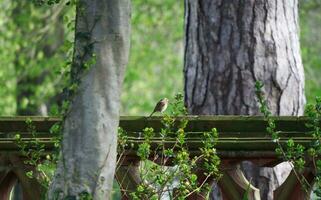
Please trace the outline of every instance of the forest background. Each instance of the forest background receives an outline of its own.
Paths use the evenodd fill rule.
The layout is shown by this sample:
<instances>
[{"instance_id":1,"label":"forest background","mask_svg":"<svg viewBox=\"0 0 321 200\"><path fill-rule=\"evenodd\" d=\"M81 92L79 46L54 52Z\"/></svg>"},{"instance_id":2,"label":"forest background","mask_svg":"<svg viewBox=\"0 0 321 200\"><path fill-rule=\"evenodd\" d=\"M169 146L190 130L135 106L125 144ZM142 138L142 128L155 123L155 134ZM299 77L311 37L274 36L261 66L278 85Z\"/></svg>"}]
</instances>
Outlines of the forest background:
<instances>
[{"instance_id":1,"label":"forest background","mask_svg":"<svg viewBox=\"0 0 321 200\"><path fill-rule=\"evenodd\" d=\"M64 97L63 88L67 85L71 62L74 31L75 7L67 0L56 4L52 1L53 5L41 4L42 0L24 1L0 0L0 115L59 115L58 107L62 105L62 101ZM122 95L122 102L121 115L149 115L155 104L160 98L167 97L171 98L177 93L183 91L184 10L184 0L132 0L132 28L130 57L126 72ZM305 72L305 92L307 99L307 103L312 103L315 96L321 96L321 0L300 0L300 25L301 51Z\"/></svg>"}]
</instances>

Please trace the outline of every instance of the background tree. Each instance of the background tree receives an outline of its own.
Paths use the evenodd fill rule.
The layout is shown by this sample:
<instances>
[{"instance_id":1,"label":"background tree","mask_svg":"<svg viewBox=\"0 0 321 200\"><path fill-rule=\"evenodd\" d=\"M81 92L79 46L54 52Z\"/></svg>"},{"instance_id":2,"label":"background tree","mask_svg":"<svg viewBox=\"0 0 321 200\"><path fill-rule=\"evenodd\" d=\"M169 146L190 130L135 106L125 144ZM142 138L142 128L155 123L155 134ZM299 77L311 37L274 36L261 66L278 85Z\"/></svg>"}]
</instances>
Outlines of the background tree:
<instances>
[{"instance_id":1,"label":"background tree","mask_svg":"<svg viewBox=\"0 0 321 200\"><path fill-rule=\"evenodd\" d=\"M72 7L59 4L51 6L47 5L38 5L25 1L19 1L15 2L2 0L0 3L3 15L1 23L1 32L0 39L3 46L0 51L1 58L0 80L4 87L1 90L0 95L3 100L0 104L1 113L6 114L30 115L41 114L46 115L50 113L50 109L56 104L55 96L60 93L65 81L64 68L68 55L66 48L72 38L71 31L67 28L68 18L73 12ZM62 23L64 18L67 23Z\"/></svg>"},{"instance_id":2,"label":"background tree","mask_svg":"<svg viewBox=\"0 0 321 200\"><path fill-rule=\"evenodd\" d=\"M184 75L180 72L183 66L183 20L184 6L183 1L136 0L132 0L132 23L131 46L130 57L128 67L126 71L124 83L124 91L122 95L122 104L121 113L126 114L135 115L150 114L154 107L156 102L162 98L167 97L172 97L179 92L182 93L183 84L182 80Z\"/></svg>"},{"instance_id":3,"label":"background tree","mask_svg":"<svg viewBox=\"0 0 321 200\"><path fill-rule=\"evenodd\" d=\"M56 108L56 99L65 84L64 74L68 73L69 52L72 52L73 30L72 31L75 16L75 12L72 6L66 6L67 0L59 1L63 5L36 5L31 2L20 1L0 0L0 41L2 48L0 48L0 99L0 115L15 115L17 108L17 83L23 73L38 74L46 68L45 81L36 85L29 83L29 87L34 88L35 94L23 99L23 107L29 106L30 102L36 102L38 110L45 100L49 115L57 115ZM183 1L166 1L161 3L157 0L132 0L132 21L131 50L129 64L125 75L121 114L130 115L150 114L156 101L165 96L170 97L174 94L183 90L183 76L181 72L183 64L183 30L184 8ZM316 95L321 95L320 80L317 75L321 73L320 68L321 62L319 54L321 50L320 26L321 18L321 8L319 0L301 0L300 2L301 49L306 79L306 94L308 102L313 102ZM64 28L63 32L64 38L63 45L56 49L52 57L38 56L28 57L29 50L20 51L16 54L18 47L29 47L31 53L35 48L41 50L44 44L55 46L56 42L61 43L57 37L51 37L56 23L51 20L44 22L51 13L55 13L60 6L64 8L57 20L63 19ZM12 12L18 4L26 4L26 11L18 15ZM40 41L34 39L42 31L45 24L48 31ZM14 55L19 55L22 68L17 71L14 60L18 58ZM19 27L14 23L19 15L20 20ZM23 37L20 36L23 31Z\"/></svg>"},{"instance_id":4,"label":"background tree","mask_svg":"<svg viewBox=\"0 0 321 200\"><path fill-rule=\"evenodd\" d=\"M76 199L88 195L94 199L109 199L112 189L116 161L117 131L119 118L120 102L120 96L124 73L128 58L130 35L130 0L81 0L77 2L77 8L74 55L71 70L71 76L72 82L69 87L72 98L69 109L66 114L63 129L62 157L58 164L55 176L49 192L49 199L64 199L69 198Z\"/></svg>"},{"instance_id":5,"label":"background tree","mask_svg":"<svg viewBox=\"0 0 321 200\"><path fill-rule=\"evenodd\" d=\"M305 102L304 87L304 73L300 55L298 11L298 1L276 1L268 0L246 1L235 1L205 0L199 1L185 0L185 28L186 32L185 39L185 64L184 68L185 82L185 102L190 113L200 115L256 115L260 114L255 92L255 82L261 80L264 84L263 92L273 115L303 115ZM261 199L273 199L273 190L280 185L289 172L290 166L284 162L282 167L274 168L259 168L244 162L242 166L248 179L252 179L252 183L261 190Z\"/></svg>"},{"instance_id":6,"label":"background tree","mask_svg":"<svg viewBox=\"0 0 321 200\"><path fill-rule=\"evenodd\" d=\"M2 111L12 114L23 115L48 115L48 108L52 107L55 103L53 98L60 90L63 81L55 81L64 79L64 76L57 77L56 71L60 69L65 61L66 53L61 51L65 40L69 34L63 23L63 16L71 10L69 6L59 5L51 6L45 5L39 6L27 1L13 1L8 2L2 1L0 5L4 6L2 10L5 15L2 19L4 19L2 27L6 27L6 31L1 31L0 39L5 48L1 49L1 68L0 73L7 79L0 83L5 83L6 87L2 87L0 94L6 105ZM13 199L21 199L21 184L17 183L14 189ZM24 180L30 179L18 171L14 171L17 176L23 179L21 176L25 176ZM37 180L31 180L33 184L37 184ZM55 60L55 65L52 64ZM7 99L11 101L6 102Z\"/></svg>"},{"instance_id":7,"label":"background tree","mask_svg":"<svg viewBox=\"0 0 321 200\"><path fill-rule=\"evenodd\" d=\"M58 115L55 108L57 94L61 93L62 88L66 85L64 75L70 71L68 65L73 39L73 25L75 14L74 8L65 4L70 0L60 0L63 10L57 19L63 18L64 28L64 44L56 49L54 54L49 58L44 56L42 50L44 45L55 46L55 42L60 43L59 38L50 36L56 34L52 31L57 23L51 20L44 22L61 5L36 5L31 2L43 2L47 0L20 1L0 0L0 67L0 115L17 115L18 81L23 78L23 74L38 75L44 70L49 71L45 75L45 81L40 84L28 84L35 93L27 98L21 98L23 108L29 107L32 102L36 103L37 110L45 101L48 106L48 115ZM149 115L155 103L162 97L171 97L176 93L183 90L182 71L183 61L182 57L184 52L183 41L183 32L184 6L182 1L136 0L132 0L132 21L131 48L129 66L125 76L121 113L125 115ZM301 49L306 79L306 94L308 102L314 101L314 97L321 94L319 74L321 73L321 62L320 58L321 44L320 24L321 20L321 8L319 0L299 0L300 5ZM19 4L23 4L26 11L19 14L13 12ZM35 56L27 56L31 52L35 52L34 49L38 49ZM42 36L40 41L35 39L42 33L48 36ZM21 64L17 67L14 61L18 59ZM49 31L40 33L41 30Z\"/></svg>"},{"instance_id":8,"label":"background tree","mask_svg":"<svg viewBox=\"0 0 321 200\"><path fill-rule=\"evenodd\" d=\"M47 7L45 11L45 6L41 7L25 1L18 1L13 9L12 14L14 25L20 28L15 32L15 37L19 42L19 47L16 49L14 62L17 79L16 88L17 109L16 112L19 115L48 115L47 103L54 94L58 92L53 86L56 82L53 76L55 73L51 66L56 60L55 67L57 71L62 63L61 55L57 54L58 50L63 46L66 35L64 34L63 15L66 9L64 5L58 5L54 7ZM31 12L35 12L35 15L31 15L31 17L27 17ZM40 43L37 45L31 45L34 43ZM33 34L29 34L27 33L33 32Z\"/></svg>"},{"instance_id":9,"label":"background tree","mask_svg":"<svg viewBox=\"0 0 321 200\"><path fill-rule=\"evenodd\" d=\"M321 74L321 59L320 55L321 49L321 42L316 42L321 40L321 26L318 25L321 23L321 0L301 0L299 5L300 17L300 32L301 52L304 65L306 81L306 85L305 90L306 92L307 102L314 102L316 96L321 96L321 91L320 87L321 83L321 80L318 75Z\"/></svg>"},{"instance_id":10,"label":"background tree","mask_svg":"<svg viewBox=\"0 0 321 200\"><path fill-rule=\"evenodd\" d=\"M60 4L53 7L45 6L38 6L26 1L19 1L16 4L12 12L13 24L17 27L19 27L15 34L15 39L19 46L16 50L14 62L16 77L16 113L19 115L48 115L49 109L48 103L53 96L57 93L59 93L60 85L63 81L59 82L55 81L56 72L60 69L63 64L64 55L58 53L60 48L63 46L65 38L68 35L64 33L63 15L70 8ZM52 65L54 60L57 60L56 65ZM34 47L32 43L38 43ZM35 14L30 16L30 12ZM36 29L38 31L33 31L32 29Z\"/></svg>"}]
</instances>

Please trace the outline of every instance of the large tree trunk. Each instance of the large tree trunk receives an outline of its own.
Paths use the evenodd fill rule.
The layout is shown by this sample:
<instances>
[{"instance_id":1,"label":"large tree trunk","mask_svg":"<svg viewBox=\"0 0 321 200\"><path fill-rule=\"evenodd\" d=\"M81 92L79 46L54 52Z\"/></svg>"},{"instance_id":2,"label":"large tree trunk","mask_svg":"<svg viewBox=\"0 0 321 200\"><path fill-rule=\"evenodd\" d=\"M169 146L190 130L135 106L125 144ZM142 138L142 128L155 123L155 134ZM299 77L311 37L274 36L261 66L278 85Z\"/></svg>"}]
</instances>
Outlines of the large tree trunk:
<instances>
[{"instance_id":1,"label":"large tree trunk","mask_svg":"<svg viewBox=\"0 0 321 200\"><path fill-rule=\"evenodd\" d=\"M88 194L98 200L109 199L112 189L116 160L117 130L119 119L120 95L124 72L128 59L130 32L130 0L79 0L77 7L75 50L72 71L72 78L75 83L79 83L78 89L71 103L71 107L64 122L62 150L62 158L58 165L54 180L50 188L49 195L49 199L54 199L57 194L59 199L64 199L68 197L72 199L77 198L82 194ZM95 62L89 70L83 70L87 63L91 63L93 53L95 56Z\"/></svg>"},{"instance_id":2,"label":"large tree trunk","mask_svg":"<svg viewBox=\"0 0 321 200\"><path fill-rule=\"evenodd\" d=\"M289 1L269 0L198 0L185 0L185 27L186 31L185 62L184 70L185 78L185 101L190 114L209 115L259 115L258 103L255 94L255 83L258 79L264 83L264 92L268 101L268 105L274 115L302 115L305 101L304 90L304 73L300 55L298 16L298 0ZM282 180L274 174L282 174L274 169L268 168L256 168L249 165L245 165L250 170L245 173L249 177L253 177L252 181L261 191L261 199L272 199L272 191ZM290 166L284 165L283 170L288 171Z\"/></svg>"}]
</instances>

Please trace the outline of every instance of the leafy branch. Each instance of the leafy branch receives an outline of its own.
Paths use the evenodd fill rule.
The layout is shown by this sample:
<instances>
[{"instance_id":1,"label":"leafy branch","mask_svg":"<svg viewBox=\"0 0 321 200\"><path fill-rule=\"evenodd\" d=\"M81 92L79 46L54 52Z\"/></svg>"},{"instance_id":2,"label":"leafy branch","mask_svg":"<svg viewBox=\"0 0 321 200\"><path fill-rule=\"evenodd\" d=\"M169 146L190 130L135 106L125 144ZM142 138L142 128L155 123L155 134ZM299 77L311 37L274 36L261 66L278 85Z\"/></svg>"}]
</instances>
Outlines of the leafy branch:
<instances>
[{"instance_id":1,"label":"leafy branch","mask_svg":"<svg viewBox=\"0 0 321 200\"><path fill-rule=\"evenodd\" d=\"M184 117L187 112L183 104L182 95L178 94L170 105L170 111L171 115L165 114L161 121L163 126L158 134L154 129L147 127L142 131L143 141L137 148L137 155L141 161L139 172L141 182L137 186L136 190L130 193L132 199L160 199L164 196L168 196L172 199L180 200L185 199L189 196L196 193L200 195L208 193L210 188L208 182L210 178L219 179L221 175L219 171L220 160L215 149L218 139L218 131L214 128L208 132L204 132L202 136L202 144L199 150L200 154L196 156L190 154L188 143L189 135L185 130L188 124L188 120ZM121 128L118 143L118 151L123 151L134 146L127 143L126 133ZM123 191L127 191L126 188L122 188ZM157 143L153 142L157 139ZM119 161L118 165L122 164Z\"/></svg>"},{"instance_id":2,"label":"leafy branch","mask_svg":"<svg viewBox=\"0 0 321 200\"><path fill-rule=\"evenodd\" d=\"M277 144L275 151L277 155L281 157L285 161L287 161L293 164L293 166L291 165L293 171L300 182L305 192L309 195L309 191L310 190L306 189L311 187L309 183L306 179L300 172L303 172L305 165L305 147L300 144L295 144L294 140L290 138L286 143L285 149L280 142L280 131L277 131L275 121L272 117L266 101L264 96L263 89L262 91L264 85L258 80L255 84L255 91L260 107L260 111L263 115L267 121L267 126L266 131L271 135L272 141Z\"/></svg>"}]
</instances>

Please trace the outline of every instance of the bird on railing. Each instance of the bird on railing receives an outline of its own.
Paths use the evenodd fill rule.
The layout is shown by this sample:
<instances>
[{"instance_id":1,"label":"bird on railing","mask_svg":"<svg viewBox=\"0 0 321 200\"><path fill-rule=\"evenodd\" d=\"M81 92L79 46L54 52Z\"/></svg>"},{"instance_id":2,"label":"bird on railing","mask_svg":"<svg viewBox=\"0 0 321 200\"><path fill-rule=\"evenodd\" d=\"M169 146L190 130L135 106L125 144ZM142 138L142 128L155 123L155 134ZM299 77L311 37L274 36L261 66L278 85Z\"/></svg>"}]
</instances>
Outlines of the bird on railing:
<instances>
[{"instance_id":1,"label":"bird on railing","mask_svg":"<svg viewBox=\"0 0 321 200\"><path fill-rule=\"evenodd\" d=\"M149 117L150 117L156 112L161 112L161 113L165 111L168 105L169 100L166 98L164 98L160 100L156 105L153 111L150 115Z\"/></svg>"}]
</instances>

